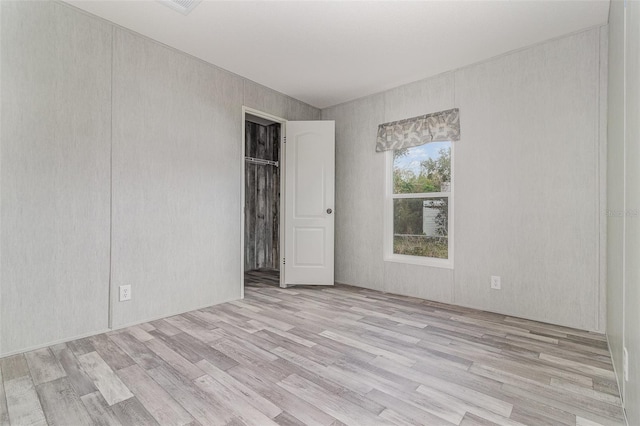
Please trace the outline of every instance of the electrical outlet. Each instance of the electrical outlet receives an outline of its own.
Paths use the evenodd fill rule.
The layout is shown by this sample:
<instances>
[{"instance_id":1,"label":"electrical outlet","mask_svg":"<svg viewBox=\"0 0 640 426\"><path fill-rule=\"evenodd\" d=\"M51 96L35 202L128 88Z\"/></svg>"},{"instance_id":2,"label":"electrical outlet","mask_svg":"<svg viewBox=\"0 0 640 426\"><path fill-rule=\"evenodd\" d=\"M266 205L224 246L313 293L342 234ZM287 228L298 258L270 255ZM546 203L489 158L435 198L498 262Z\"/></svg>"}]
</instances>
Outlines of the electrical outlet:
<instances>
[{"instance_id":1,"label":"electrical outlet","mask_svg":"<svg viewBox=\"0 0 640 426\"><path fill-rule=\"evenodd\" d=\"M626 347L624 347L623 350L623 376L625 381L629 381L629 373L628 352Z\"/></svg>"},{"instance_id":2,"label":"electrical outlet","mask_svg":"<svg viewBox=\"0 0 640 426\"><path fill-rule=\"evenodd\" d=\"M491 289L500 290L501 288L501 280L500 276L491 276Z\"/></svg>"},{"instance_id":3,"label":"electrical outlet","mask_svg":"<svg viewBox=\"0 0 640 426\"><path fill-rule=\"evenodd\" d=\"M131 285L123 285L119 287L120 296L119 299L121 302L131 300Z\"/></svg>"}]
</instances>

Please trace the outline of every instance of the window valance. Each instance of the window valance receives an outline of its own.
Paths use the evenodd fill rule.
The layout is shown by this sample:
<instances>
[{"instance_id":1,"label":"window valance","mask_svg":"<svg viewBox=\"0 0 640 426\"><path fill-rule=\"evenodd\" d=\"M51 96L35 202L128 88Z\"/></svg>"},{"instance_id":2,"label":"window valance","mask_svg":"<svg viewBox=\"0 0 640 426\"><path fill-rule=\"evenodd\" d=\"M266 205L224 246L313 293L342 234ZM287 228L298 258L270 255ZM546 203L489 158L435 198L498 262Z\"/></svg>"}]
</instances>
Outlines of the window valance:
<instances>
[{"instance_id":1,"label":"window valance","mask_svg":"<svg viewBox=\"0 0 640 426\"><path fill-rule=\"evenodd\" d=\"M416 117L388 123L380 124L378 128L376 148L376 152L380 152L422 145L430 142L441 141L458 141L460 136L459 110L455 108L448 110L424 115Z\"/></svg>"}]
</instances>

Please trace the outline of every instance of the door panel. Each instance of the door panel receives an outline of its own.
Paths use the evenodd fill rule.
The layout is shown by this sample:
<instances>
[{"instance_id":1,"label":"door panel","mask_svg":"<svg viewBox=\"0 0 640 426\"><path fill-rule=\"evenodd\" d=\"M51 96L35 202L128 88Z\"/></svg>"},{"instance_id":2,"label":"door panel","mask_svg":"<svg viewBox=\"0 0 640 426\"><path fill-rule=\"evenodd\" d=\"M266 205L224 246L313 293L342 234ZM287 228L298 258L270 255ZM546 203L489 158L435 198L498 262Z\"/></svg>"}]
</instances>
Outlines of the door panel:
<instances>
[{"instance_id":1,"label":"door panel","mask_svg":"<svg viewBox=\"0 0 640 426\"><path fill-rule=\"evenodd\" d=\"M306 133L298 136L295 140L296 145L295 149L296 155L296 174L294 194L296 195L295 200L295 206L294 217L299 218L305 217L309 218L314 217L319 218L323 217L326 209L325 188L325 165L323 161L315 161L319 158L323 158L323 150L326 149L321 140L322 135L315 133Z\"/></svg>"},{"instance_id":2,"label":"door panel","mask_svg":"<svg viewBox=\"0 0 640 426\"><path fill-rule=\"evenodd\" d=\"M285 147L285 244L284 285L306 284L325 285L334 285L334 215L335 145L335 125L333 121L286 122L287 141Z\"/></svg>"},{"instance_id":3,"label":"door panel","mask_svg":"<svg viewBox=\"0 0 640 426\"><path fill-rule=\"evenodd\" d=\"M325 257L324 248L326 245L326 233L324 228L320 227L315 228L309 227L306 228L298 227L293 229L295 234L294 241L294 265L303 266L323 266L325 263Z\"/></svg>"}]
</instances>

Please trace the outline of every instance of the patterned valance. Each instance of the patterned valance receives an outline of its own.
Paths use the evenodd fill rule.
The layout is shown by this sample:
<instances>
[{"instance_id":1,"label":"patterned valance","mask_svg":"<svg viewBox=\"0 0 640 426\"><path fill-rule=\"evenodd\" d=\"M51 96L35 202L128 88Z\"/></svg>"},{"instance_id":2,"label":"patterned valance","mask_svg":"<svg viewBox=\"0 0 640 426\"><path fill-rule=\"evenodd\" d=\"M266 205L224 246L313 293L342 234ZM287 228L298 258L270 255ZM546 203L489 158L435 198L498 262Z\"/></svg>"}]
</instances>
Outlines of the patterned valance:
<instances>
[{"instance_id":1,"label":"patterned valance","mask_svg":"<svg viewBox=\"0 0 640 426\"><path fill-rule=\"evenodd\" d=\"M430 142L441 141L459 141L460 135L459 110L456 108L448 110L379 125L377 136L376 151L380 152L422 145Z\"/></svg>"}]
</instances>

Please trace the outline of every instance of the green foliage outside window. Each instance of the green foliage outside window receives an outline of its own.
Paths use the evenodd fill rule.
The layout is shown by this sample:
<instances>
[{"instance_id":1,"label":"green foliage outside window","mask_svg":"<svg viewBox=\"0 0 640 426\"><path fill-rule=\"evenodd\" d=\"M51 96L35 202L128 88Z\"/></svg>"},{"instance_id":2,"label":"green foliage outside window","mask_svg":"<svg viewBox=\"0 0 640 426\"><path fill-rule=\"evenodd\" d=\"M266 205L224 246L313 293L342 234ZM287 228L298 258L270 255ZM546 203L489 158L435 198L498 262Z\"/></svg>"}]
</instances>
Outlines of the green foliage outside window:
<instances>
[{"instance_id":1,"label":"green foliage outside window","mask_svg":"<svg viewBox=\"0 0 640 426\"><path fill-rule=\"evenodd\" d=\"M420 162L420 172L417 174L411 170L395 167L393 173L393 190L394 194L411 193L448 192L442 190L443 182L445 185L451 182L451 148L441 148L438 152L438 158L430 158ZM394 161L409 154L409 148L406 148L394 151Z\"/></svg>"},{"instance_id":2,"label":"green foliage outside window","mask_svg":"<svg viewBox=\"0 0 640 426\"><path fill-rule=\"evenodd\" d=\"M394 222L394 253L417 256L443 258L448 258L448 197L436 198L397 198L393 200ZM451 179L451 147L439 149L437 158L428 158L420 162L419 174L408 168L394 167L393 174L393 194L429 193L436 192L448 192ZM438 210L433 220L435 224L435 232L427 236L424 231L424 213L426 209ZM409 155L410 148L394 151L394 160Z\"/></svg>"}]
</instances>

